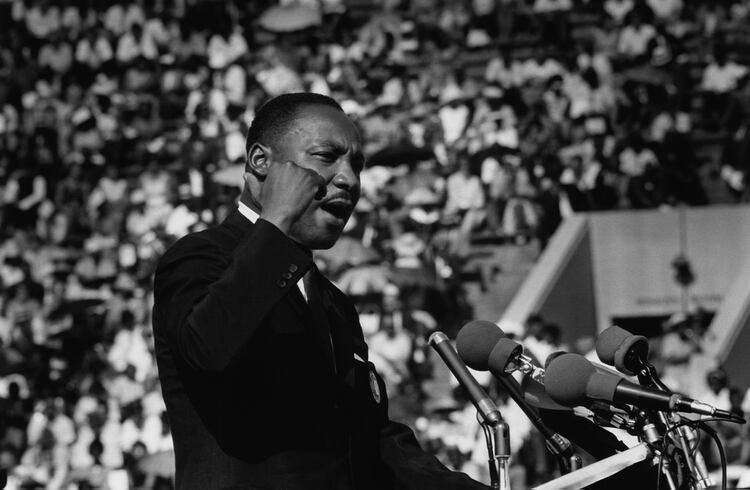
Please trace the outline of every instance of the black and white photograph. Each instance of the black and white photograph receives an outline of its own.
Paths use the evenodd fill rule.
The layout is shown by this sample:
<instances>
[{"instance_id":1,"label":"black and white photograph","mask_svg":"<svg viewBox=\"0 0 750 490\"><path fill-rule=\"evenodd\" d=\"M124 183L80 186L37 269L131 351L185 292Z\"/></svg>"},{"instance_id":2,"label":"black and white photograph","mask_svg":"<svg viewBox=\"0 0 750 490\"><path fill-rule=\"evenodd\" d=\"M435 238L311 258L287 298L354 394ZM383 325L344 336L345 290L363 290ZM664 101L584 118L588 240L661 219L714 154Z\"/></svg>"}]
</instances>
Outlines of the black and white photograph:
<instances>
[{"instance_id":1,"label":"black and white photograph","mask_svg":"<svg viewBox=\"0 0 750 490\"><path fill-rule=\"evenodd\" d=\"M750 168L750 0L0 0L0 490L682 490L750 488Z\"/></svg>"}]
</instances>

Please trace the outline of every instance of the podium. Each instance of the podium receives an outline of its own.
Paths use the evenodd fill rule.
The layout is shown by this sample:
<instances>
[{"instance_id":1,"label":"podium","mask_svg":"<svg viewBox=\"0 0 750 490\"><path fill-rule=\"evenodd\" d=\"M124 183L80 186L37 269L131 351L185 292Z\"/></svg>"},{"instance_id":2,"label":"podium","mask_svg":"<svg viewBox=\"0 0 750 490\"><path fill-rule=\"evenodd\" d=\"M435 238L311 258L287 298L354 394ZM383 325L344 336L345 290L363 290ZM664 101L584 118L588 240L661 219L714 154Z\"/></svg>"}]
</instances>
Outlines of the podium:
<instances>
[{"instance_id":1,"label":"podium","mask_svg":"<svg viewBox=\"0 0 750 490\"><path fill-rule=\"evenodd\" d=\"M627 450L596 462L580 469L564 475L534 488L534 490L577 490L609 477L631 466L646 460L653 456L652 452L644 442Z\"/></svg>"}]
</instances>

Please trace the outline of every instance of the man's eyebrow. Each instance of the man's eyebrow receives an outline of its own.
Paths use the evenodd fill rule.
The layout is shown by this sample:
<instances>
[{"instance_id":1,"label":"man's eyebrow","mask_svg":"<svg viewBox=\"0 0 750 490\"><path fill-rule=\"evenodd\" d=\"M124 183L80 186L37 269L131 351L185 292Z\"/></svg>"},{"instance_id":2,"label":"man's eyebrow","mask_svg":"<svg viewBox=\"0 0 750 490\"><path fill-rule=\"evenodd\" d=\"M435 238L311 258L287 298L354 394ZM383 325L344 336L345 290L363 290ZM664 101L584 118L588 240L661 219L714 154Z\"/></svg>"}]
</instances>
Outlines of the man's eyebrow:
<instances>
[{"instance_id":1,"label":"man's eyebrow","mask_svg":"<svg viewBox=\"0 0 750 490\"><path fill-rule=\"evenodd\" d=\"M324 140L326 141L316 142L314 146L321 147L326 149L335 151L342 154L347 152L346 146L331 140Z\"/></svg>"}]
</instances>

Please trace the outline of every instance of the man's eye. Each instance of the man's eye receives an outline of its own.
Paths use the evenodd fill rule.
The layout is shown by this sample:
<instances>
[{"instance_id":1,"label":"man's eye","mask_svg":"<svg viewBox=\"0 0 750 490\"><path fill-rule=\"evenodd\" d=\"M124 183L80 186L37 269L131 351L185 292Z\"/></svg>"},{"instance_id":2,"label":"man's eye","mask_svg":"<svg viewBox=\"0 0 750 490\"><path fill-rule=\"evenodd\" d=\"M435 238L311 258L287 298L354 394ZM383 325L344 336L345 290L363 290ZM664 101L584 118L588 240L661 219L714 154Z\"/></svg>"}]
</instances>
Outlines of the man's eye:
<instances>
[{"instance_id":1,"label":"man's eye","mask_svg":"<svg viewBox=\"0 0 750 490\"><path fill-rule=\"evenodd\" d=\"M337 155L333 153L327 152L323 152L325 153L320 153L316 154L318 157L324 160L329 161L335 161L337 159Z\"/></svg>"}]
</instances>

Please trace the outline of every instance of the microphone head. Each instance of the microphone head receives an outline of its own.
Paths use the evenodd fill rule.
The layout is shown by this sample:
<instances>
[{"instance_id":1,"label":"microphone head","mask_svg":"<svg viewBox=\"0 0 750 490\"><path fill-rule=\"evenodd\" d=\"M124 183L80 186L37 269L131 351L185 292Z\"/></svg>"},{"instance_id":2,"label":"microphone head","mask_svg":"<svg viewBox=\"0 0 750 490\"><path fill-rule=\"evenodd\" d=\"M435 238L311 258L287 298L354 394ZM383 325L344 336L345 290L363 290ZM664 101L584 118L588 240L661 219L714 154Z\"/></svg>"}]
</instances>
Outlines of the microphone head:
<instances>
[{"instance_id":1,"label":"microphone head","mask_svg":"<svg viewBox=\"0 0 750 490\"><path fill-rule=\"evenodd\" d=\"M583 404L587 399L587 382L596 372L595 366L579 354L566 353L558 356L551 361L545 372L544 383L545 389L550 397L555 401L565 406L575 406Z\"/></svg>"},{"instance_id":2,"label":"microphone head","mask_svg":"<svg viewBox=\"0 0 750 490\"><path fill-rule=\"evenodd\" d=\"M504 332L494 323L488 321L476 320L468 323L458 332L456 345L458 354L468 367L480 371L486 371L489 369L488 360L490 353L499 340L505 337Z\"/></svg>"},{"instance_id":3,"label":"microphone head","mask_svg":"<svg viewBox=\"0 0 750 490\"><path fill-rule=\"evenodd\" d=\"M618 384L623 383L623 378L597 369L595 365L579 354L562 354L551 361L546 371L544 381L545 389L550 397L555 401L563 405L571 406L586 405L592 400L604 400L612 403Z\"/></svg>"},{"instance_id":4,"label":"microphone head","mask_svg":"<svg viewBox=\"0 0 750 490\"><path fill-rule=\"evenodd\" d=\"M636 335L632 335L622 343L615 352L614 361L614 365L619 371L632 376L640 369L642 363L647 359L649 350L648 340L644 336Z\"/></svg>"},{"instance_id":5,"label":"microphone head","mask_svg":"<svg viewBox=\"0 0 750 490\"><path fill-rule=\"evenodd\" d=\"M558 357L562 355L568 353L565 351L556 351L548 355L547 359L545 361L544 369L547 370L549 366L552 361Z\"/></svg>"},{"instance_id":6,"label":"microphone head","mask_svg":"<svg viewBox=\"0 0 750 490\"><path fill-rule=\"evenodd\" d=\"M523 347L518 343L506 337L504 337L499 340L491 351L489 355L487 363L490 371L501 373L505 371L506 367L513 357L523 353Z\"/></svg>"},{"instance_id":7,"label":"microphone head","mask_svg":"<svg viewBox=\"0 0 750 490\"><path fill-rule=\"evenodd\" d=\"M596 343L596 352L601 361L606 364L614 366L615 362L614 360L616 351L625 340L633 335L628 331L620 327L615 325L604 330L598 337Z\"/></svg>"}]
</instances>

